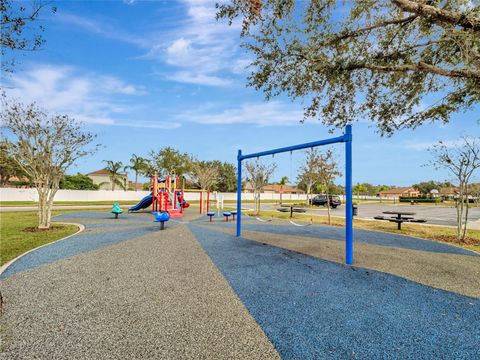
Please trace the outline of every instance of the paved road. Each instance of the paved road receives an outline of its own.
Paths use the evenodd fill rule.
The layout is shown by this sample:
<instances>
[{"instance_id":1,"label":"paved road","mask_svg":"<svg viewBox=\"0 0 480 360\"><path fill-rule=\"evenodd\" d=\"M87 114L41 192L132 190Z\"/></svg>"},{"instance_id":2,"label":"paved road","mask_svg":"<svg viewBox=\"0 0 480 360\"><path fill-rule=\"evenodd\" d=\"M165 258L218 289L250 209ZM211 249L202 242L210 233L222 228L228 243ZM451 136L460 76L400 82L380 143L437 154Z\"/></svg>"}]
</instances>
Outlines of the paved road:
<instances>
[{"instance_id":1,"label":"paved road","mask_svg":"<svg viewBox=\"0 0 480 360\"><path fill-rule=\"evenodd\" d=\"M399 211L414 212L416 213L415 217L417 218L426 219L428 224L432 224L452 226L456 226L456 209L452 207L440 206L428 206L420 205L416 206L408 205L399 205L372 203L372 204L365 203L359 204L358 211L358 218L373 219L374 216L381 215L383 211ZM480 229L480 207L469 208L469 216L470 228ZM319 207L306 211L309 213L320 215L326 214L326 207ZM344 216L345 206L343 205L338 208L331 210L331 214L335 216ZM272 204L262 204L262 209L267 210L275 209L279 206ZM254 204L243 204L243 208L253 208Z\"/></svg>"}]
</instances>

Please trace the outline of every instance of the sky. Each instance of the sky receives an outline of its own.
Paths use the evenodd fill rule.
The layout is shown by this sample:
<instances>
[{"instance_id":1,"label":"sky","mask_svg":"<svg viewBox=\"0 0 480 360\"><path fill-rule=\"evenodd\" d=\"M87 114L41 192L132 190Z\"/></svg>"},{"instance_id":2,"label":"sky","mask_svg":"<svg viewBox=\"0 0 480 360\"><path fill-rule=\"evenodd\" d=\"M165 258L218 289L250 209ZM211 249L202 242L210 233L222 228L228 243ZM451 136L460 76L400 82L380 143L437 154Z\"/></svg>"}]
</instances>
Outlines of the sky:
<instances>
[{"instance_id":1,"label":"sky","mask_svg":"<svg viewBox=\"0 0 480 360\"><path fill-rule=\"evenodd\" d=\"M147 156L150 151L170 146L204 160L219 160L235 163L238 149L248 153L317 140L338 135L339 129L331 133L317 118L300 123L303 117L302 104L282 95L267 102L263 93L246 86L251 56L240 47L239 26L215 21L215 1L190 0L130 1L56 1L56 14L44 12L41 17L46 42L41 50L20 55L14 73L3 80L10 96L26 102L35 101L49 111L68 114L85 124L87 130L98 135L96 141L103 146L94 156L79 160L69 173L88 173L102 168L105 160L121 161L127 165L132 154ZM480 136L480 107L453 117L449 124L428 124L413 130L403 130L388 138L381 136L367 119L353 124L353 181L404 186L428 180L453 180L448 173L423 166L431 160L427 149L440 140L454 145L462 135ZM278 165L273 180L286 176L294 182L304 156L300 151L265 159ZM344 162L344 147L340 144L332 147L340 164Z\"/></svg>"}]
</instances>

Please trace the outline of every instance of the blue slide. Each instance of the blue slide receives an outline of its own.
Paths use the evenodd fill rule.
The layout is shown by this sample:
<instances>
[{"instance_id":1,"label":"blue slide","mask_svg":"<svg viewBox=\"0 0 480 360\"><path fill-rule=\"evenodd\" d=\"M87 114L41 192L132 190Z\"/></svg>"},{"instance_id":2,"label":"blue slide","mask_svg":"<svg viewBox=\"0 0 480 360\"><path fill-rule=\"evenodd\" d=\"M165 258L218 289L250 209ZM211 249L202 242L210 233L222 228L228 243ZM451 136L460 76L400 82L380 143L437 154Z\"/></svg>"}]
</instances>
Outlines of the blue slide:
<instances>
[{"instance_id":1,"label":"blue slide","mask_svg":"<svg viewBox=\"0 0 480 360\"><path fill-rule=\"evenodd\" d=\"M136 211L149 207L152 203L152 195L150 194L140 200L140 202L134 206L133 206L128 209L129 213L131 211Z\"/></svg>"}]
</instances>

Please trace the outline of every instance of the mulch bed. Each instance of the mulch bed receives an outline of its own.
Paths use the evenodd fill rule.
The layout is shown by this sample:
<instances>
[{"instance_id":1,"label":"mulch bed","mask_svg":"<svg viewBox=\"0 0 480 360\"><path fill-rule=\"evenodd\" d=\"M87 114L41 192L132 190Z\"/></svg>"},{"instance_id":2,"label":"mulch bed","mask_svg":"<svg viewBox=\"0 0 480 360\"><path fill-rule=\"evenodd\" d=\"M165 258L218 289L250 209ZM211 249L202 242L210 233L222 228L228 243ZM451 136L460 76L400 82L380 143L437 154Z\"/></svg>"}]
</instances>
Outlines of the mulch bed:
<instances>
[{"instance_id":1,"label":"mulch bed","mask_svg":"<svg viewBox=\"0 0 480 360\"><path fill-rule=\"evenodd\" d=\"M65 228L64 226L51 226L50 228L46 229L40 229L36 227L28 227L22 230L24 232L29 232L34 233L39 232L43 232L57 230L61 230Z\"/></svg>"},{"instance_id":2,"label":"mulch bed","mask_svg":"<svg viewBox=\"0 0 480 360\"><path fill-rule=\"evenodd\" d=\"M455 236L436 236L435 239L446 242L464 245L480 245L480 239L471 238L467 237L466 238L462 240L458 240Z\"/></svg>"}]
</instances>

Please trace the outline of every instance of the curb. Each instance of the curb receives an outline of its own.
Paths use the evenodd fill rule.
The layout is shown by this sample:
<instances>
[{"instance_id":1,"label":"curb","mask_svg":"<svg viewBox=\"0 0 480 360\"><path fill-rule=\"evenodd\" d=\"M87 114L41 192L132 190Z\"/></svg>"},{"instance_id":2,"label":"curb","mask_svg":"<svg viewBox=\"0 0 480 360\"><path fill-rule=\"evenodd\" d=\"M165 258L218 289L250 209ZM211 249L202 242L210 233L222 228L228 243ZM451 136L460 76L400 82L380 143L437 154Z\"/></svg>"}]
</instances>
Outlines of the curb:
<instances>
[{"instance_id":1,"label":"curb","mask_svg":"<svg viewBox=\"0 0 480 360\"><path fill-rule=\"evenodd\" d=\"M8 267L9 267L18 260L24 256L34 251L39 249L64 240L76 235L80 233L85 230L85 226L84 225L79 223L65 222L54 222L54 224L74 225L79 227L79 230L76 232L63 238L44 244L29 250L22 254L9 261L0 267L0 276L6 271Z\"/></svg>"}]
</instances>

